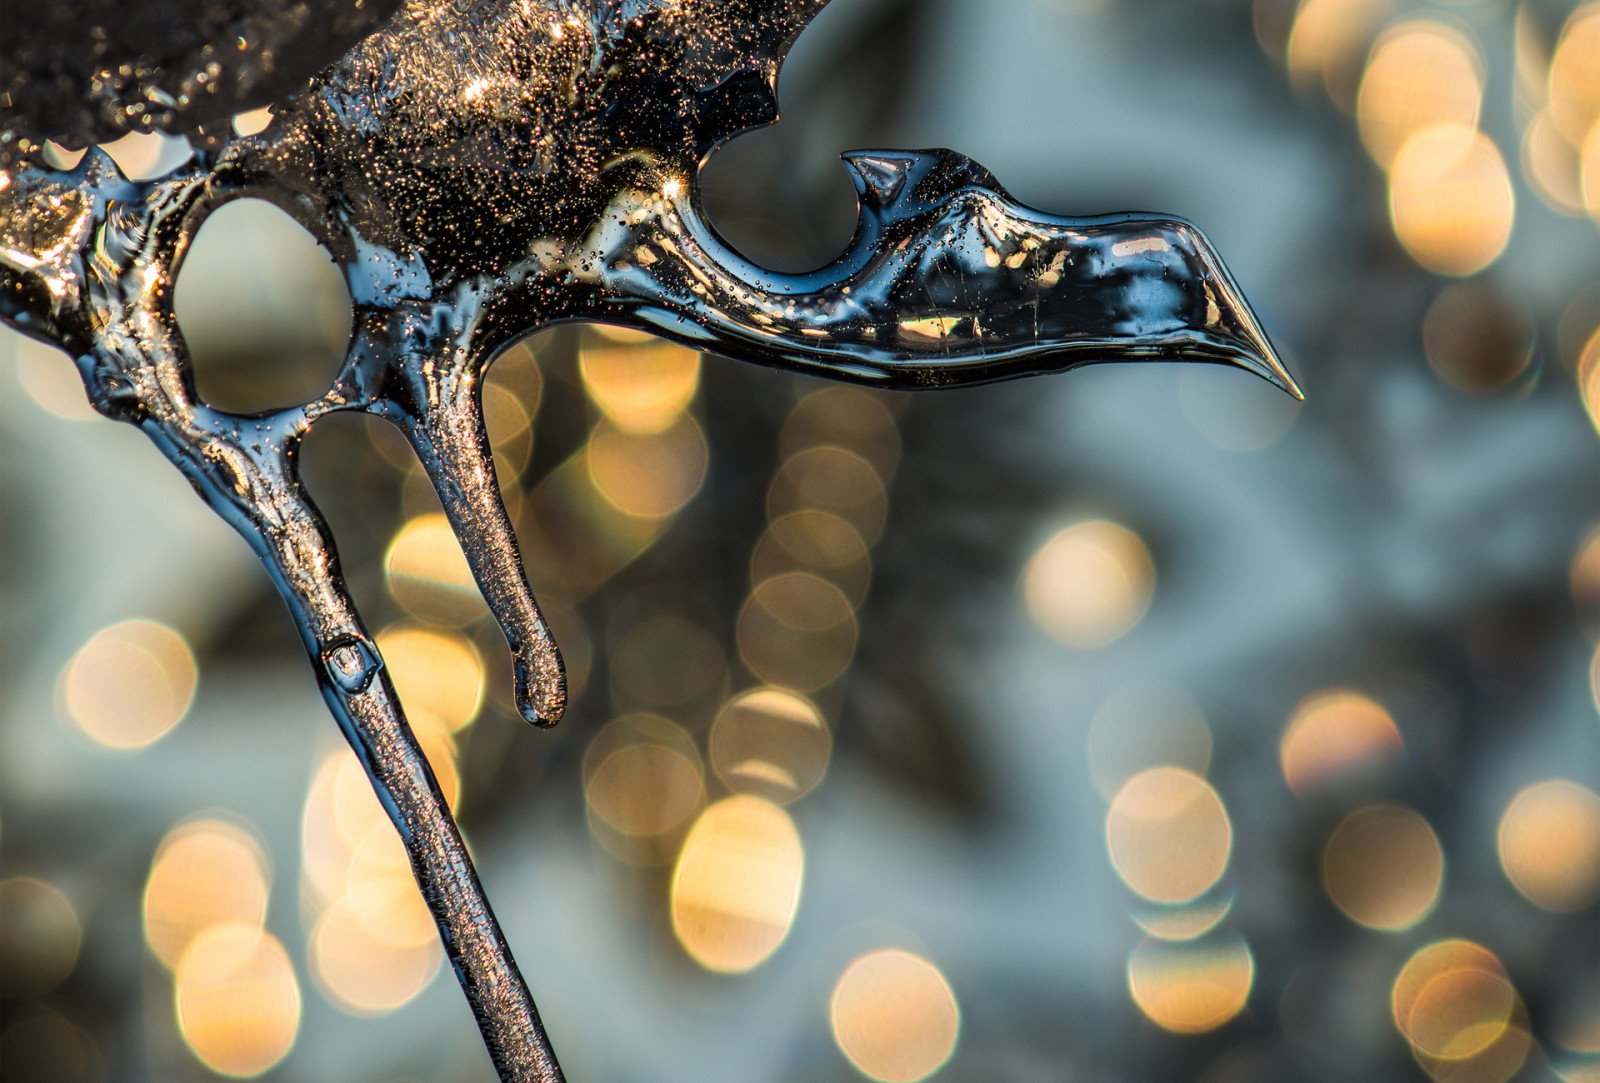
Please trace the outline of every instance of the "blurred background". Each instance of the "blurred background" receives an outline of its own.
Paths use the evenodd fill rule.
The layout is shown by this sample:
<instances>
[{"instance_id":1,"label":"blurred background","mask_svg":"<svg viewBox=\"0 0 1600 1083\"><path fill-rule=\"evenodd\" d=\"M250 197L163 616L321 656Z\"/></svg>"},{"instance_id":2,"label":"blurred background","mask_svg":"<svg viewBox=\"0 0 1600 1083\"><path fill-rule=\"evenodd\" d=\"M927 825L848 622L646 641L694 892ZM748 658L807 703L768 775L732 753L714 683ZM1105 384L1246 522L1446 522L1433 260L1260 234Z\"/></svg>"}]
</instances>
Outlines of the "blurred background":
<instances>
[{"instance_id":1,"label":"blurred background","mask_svg":"<svg viewBox=\"0 0 1600 1083\"><path fill-rule=\"evenodd\" d=\"M1101 1083L1600 1081L1600 125L1600 8L1534 0L835 0L796 47L781 85L785 122L720 152L702 178L712 220L750 257L791 271L827 263L849 240L855 203L837 151L949 145L984 163L1022 201L1059 214L1151 209L1189 217L1213 238L1308 394L1303 407L1244 373L1199 365L1119 365L974 390L891 396L760 370L607 328L556 328L502 355L484 393L498 469L533 583L566 655L575 704L556 731L533 732L511 710L508 659L414 456L392 431L350 416L318 423L304 469L572 1081L1092 1080ZM6 332L1 342L0 954L0 1078L58 1083L242 1078L363 1083L485 1083L494 1075L388 825L324 710L288 619L255 560L137 431L93 417L65 356ZM319 395L342 355L351 312L339 275L308 235L266 203L240 201L209 219L177 284L176 308L208 402L242 411ZM110 148L132 174L153 176L187 157L182 141L130 135Z\"/></svg>"}]
</instances>

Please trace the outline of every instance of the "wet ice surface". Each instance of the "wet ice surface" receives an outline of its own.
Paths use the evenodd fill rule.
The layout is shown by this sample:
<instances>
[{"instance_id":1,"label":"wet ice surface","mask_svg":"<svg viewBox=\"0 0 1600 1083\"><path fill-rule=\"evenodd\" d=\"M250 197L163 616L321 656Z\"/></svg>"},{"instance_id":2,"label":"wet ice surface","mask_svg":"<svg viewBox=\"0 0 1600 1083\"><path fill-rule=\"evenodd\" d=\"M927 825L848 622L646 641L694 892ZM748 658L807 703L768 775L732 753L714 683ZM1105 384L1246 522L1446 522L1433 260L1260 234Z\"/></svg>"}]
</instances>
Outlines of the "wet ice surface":
<instances>
[{"instance_id":1,"label":"wet ice surface","mask_svg":"<svg viewBox=\"0 0 1600 1083\"><path fill-rule=\"evenodd\" d=\"M0 192L0 317L73 353L96 411L139 426L262 560L293 616L328 703L398 827L496 1063L505 1078L559 1078L552 1052L370 636L345 588L329 530L298 479L299 448L312 423L334 412L361 411L398 425L423 463L512 654L516 702L527 721L553 725L566 707L562 662L531 592L496 481L480 404L482 375L498 351L542 325L579 318L621 323L746 360L895 388L979 383L1106 360L1182 359L1239 365L1290 391L1295 390L1219 256L1188 222L1142 214L1064 220L1020 206L977 164L951 152L869 152L846 158L862 204L859 233L838 262L810 275L774 275L739 258L703 221L696 197L698 165L723 139L776 118L776 71L790 42L822 4L801 0L750 7L707 4L573 7L555 2L412 7L315 80L259 135L236 139L151 182L132 181L98 148L68 171L29 166L6 173ZM171 306L183 252L212 209L246 194L272 199L302 223L343 268L356 307L353 339L331 389L306 404L255 417L223 413L200 400Z\"/></svg>"},{"instance_id":2,"label":"wet ice surface","mask_svg":"<svg viewBox=\"0 0 1600 1083\"><path fill-rule=\"evenodd\" d=\"M501 913L546 997L552 1028L576 1078L719 1074L721 1048L754 1079L834 1054L813 1020L831 974L814 975L806 959L823 956L835 928L867 915L914 927L971 989L990 990L991 1013L972 1008L962 1049L973 1065L1001 1055L1007 1013L1026 1019L1030 997L1004 1002L1018 975L1035 976L1076 1015L1106 1023L1105 1033L1126 1034L1108 1003L1122 1004L1122 953L1137 935L1121 910L1122 888L1103 861L1099 802L1059 780L1081 770L1082 729L1107 688L1124 677L1157 672L1192 685L1212 707L1234 774L1231 807L1260 852L1283 837L1282 811L1250 781L1273 776L1272 739L1284 705L1261 689L1282 655L1323 656L1322 634L1348 645L1379 616L1448 621L1456 592L1508 590L1543 573L1592 510L1570 494L1592 492L1592 439L1578 413L1548 398L1475 408L1442 398L1414 357L1397 357L1364 393L1381 405L1393 477L1365 476L1363 457L1329 446L1326 420L1311 417L1249 460L1225 452L1188 430L1193 418L1163 373L1108 370L1052 385L1040 413L1060 419L1060 431L996 434L1021 456L1059 455L1064 501L1086 488L1165 527L1178 597L1107 665L1065 666L1018 615L993 617L993 695L976 733L1006 763L1036 822L1054 827L979 855L847 772L836 772L825 799L805 812L810 858L805 902L790 945L774 959L756 1012L738 982L698 1001L658 978L642 942L614 933L633 926L582 842L546 844L521 832L481 851ZM1270 147L1299 146L1304 155L1270 182L1251 166L1267 153L1252 142L1206 183L1204 204L1162 200L1212 227L1267 312L1310 311L1325 303L1326 292L1296 293L1299 277L1270 273L1315 250L1322 273L1354 255L1313 230L1339 170L1293 131L1277 130ZM1038 132L1037 89L1013 105L1032 119L1015 147L985 142L999 127L980 115L947 140L974 149L1002 175L1030 184L1031 202L1055 206L1045 180L1064 170L1089 182L1141 140L1112 107L1095 114L1119 142L1098 142L1065 167ZM1535 731L1482 787L1491 809L1530 771L1556 773L1560 763L1594 763L1591 730L1562 720L1593 721L1579 680L1562 679ZM1271 894L1290 874L1263 856L1268 873L1239 907L1253 934L1280 929L1292 905ZM385 1032L395 1048L412 1042L416 1065L438 1054L416 1036L442 1002L443 981ZM1237 196L1245 182L1259 184L1293 210L1238 222L1265 203ZM956 39L964 52L999 23L975 8ZM1079 1033L1069 1050L1079 1066L1105 1053L1102 1033ZM1048 94L1087 101L1091 87L1052 75ZM926 104L928 140L945 141L936 97ZM167 508L198 507L173 475ZM310 1059L342 1043L308 1036L301 1050ZM98 622L88 618L58 636L64 650ZM1255 1006L1270 1015L1283 982L1279 976ZM1078 110L1060 110L1061 141L1070 142ZM272 702L271 692L239 683L239 696ZM193 521L170 536L172 546L204 527ZM1167 173L1168 192L1183 193L1184 176ZM1582 677L1576 655L1557 668ZM1204 125L1178 124L1172 142ZM1339 674L1341 658L1325 657L1326 673ZM1004 69L1021 84L1028 64ZM118 550L91 548L108 565ZM1153 174L1167 158L1151 149Z\"/></svg>"}]
</instances>

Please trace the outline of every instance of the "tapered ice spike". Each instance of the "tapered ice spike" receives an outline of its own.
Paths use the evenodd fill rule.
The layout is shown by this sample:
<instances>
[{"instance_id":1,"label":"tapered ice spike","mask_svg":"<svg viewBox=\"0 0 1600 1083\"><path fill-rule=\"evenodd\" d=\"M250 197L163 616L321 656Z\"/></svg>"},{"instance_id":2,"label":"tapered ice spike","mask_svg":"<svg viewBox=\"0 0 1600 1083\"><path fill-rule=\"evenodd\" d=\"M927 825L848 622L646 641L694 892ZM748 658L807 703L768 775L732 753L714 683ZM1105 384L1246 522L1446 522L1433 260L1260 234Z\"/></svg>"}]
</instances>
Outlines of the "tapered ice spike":
<instances>
[{"instance_id":1,"label":"tapered ice spike","mask_svg":"<svg viewBox=\"0 0 1600 1083\"><path fill-rule=\"evenodd\" d=\"M515 532L501 496L480 403L473 393L476 382L447 362L432 369L422 417L408 429L419 458L430 477L474 577L489 608L503 632L512 655L515 701L520 715L531 724L546 728L560 721L568 700L563 661L527 580Z\"/></svg>"}]
</instances>

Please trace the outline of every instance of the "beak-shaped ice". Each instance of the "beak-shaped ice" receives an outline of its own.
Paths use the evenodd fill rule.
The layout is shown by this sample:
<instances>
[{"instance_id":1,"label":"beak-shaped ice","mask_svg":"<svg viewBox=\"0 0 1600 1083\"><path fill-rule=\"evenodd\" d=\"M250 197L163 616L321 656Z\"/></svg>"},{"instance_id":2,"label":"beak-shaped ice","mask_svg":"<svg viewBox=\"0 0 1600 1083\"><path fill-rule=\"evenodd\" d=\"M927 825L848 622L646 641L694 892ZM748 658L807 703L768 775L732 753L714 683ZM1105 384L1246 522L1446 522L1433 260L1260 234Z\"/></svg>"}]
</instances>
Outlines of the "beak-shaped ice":
<instances>
[{"instance_id":1,"label":"beak-shaped ice","mask_svg":"<svg viewBox=\"0 0 1600 1083\"><path fill-rule=\"evenodd\" d=\"M1141 213L1072 218L1044 214L1015 202L982 166L951 151L872 151L844 155L861 204L857 235L838 262L807 275L782 275L752 265L718 238L702 217L692 194L671 201L667 211L620 258L611 281L613 304L595 316L630 321L717 353L854 381L907 388L982 383L1110 361L1161 360L1233 364L1253 372L1298 398L1300 393L1223 262L1198 228L1180 219Z\"/></svg>"}]
</instances>

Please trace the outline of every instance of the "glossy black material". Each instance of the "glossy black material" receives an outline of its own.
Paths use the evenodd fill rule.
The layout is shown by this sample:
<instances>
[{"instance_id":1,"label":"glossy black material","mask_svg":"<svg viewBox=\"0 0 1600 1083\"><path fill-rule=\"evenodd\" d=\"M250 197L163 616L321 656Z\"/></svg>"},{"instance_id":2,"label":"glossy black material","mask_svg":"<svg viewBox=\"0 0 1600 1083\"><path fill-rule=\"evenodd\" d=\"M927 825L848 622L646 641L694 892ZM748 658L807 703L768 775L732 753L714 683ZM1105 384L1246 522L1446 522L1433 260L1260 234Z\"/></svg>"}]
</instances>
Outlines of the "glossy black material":
<instances>
[{"instance_id":1,"label":"glossy black material","mask_svg":"<svg viewBox=\"0 0 1600 1083\"><path fill-rule=\"evenodd\" d=\"M259 107L304 88L308 79L378 27L400 6L400 0L89 0L5 0L0 9L0 166L14 164L47 139L74 149L132 132L198 133L203 124L225 131L233 114Z\"/></svg>"},{"instance_id":2,"label":"glossy black material","mask_svg":"<svg viewBox=\"0 0 1600 1083\"><path fill-rule=\"evenodd\" d=\"M551 725L567 697L560 659L527 584L512 527L498 495L479 403L484 370L507 344L555 321L589 319L629 325L732 357L889 388L971 384L1113 360L1188 360L1238 364L1298 395L1220 259L1193 225L1152 215L1058 218L1020 206L976 163L950 151L876 151L846 155L862 203L858 233L838 262L808 275L777 275L743 260L708 227L697 199L698 167L722 140L776 119L775 79L785 50L824 0L417 0L284 105L265 134L232 142L162 180L133 184L98 150L68 173L30 166L0 173L0 318L74 354L96 410L139 425L256 549L293 612L329 703L395 821L502 1077L556 1080L560 1071L429 770L406 724L374 643L348 598L328 530L299 481L295 459L308 426L327 413L358 409L394 422L418 451L514 657L517 702L528 721ZM171 306L174 277L203 219L225 201L246 195L273 200L307 227L343 266L356 307L352 343L335 384L317 401L261 417L231 416L199 402Z\"/></svg>"}]
</instances>

